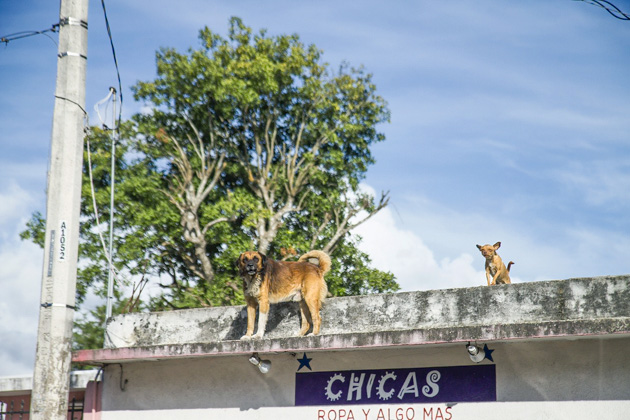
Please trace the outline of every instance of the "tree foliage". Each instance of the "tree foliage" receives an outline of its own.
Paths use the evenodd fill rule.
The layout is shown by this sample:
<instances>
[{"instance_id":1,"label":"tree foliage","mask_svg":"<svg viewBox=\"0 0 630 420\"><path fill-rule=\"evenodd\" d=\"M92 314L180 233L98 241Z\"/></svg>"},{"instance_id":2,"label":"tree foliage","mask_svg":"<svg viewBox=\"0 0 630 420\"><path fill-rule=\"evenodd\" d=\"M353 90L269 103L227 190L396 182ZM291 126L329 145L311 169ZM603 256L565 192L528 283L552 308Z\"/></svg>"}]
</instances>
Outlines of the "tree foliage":
<instances>
[{"instance_id":1,"label":"tree foliage","mask_svg":"<svg viewBox=\"0 0 630 420\"><path fill-rule=\"evenodd\" d=\"M265 31L255 34L237 18L232 18L227 39L206 28L200 31L201 48L183 54L168 48L157 52L157 78L135 84L135 99L144 103L150 111L139 113L120 127L116 150L114 263L118 282L138 283L140 278L158 278L163 291L146 304L152 309L178 308L242 303L242 291L233 261L245 250L256 249L275 259L291 259L311 249L323 249L333 256L333 268L327 279L333 296L398 290L393 275L370 268L370 258L356 247L359 239L350 232L389 203L385 192L378 199L360 191L359 184L373 160L369 146L384 139L377 126L390 118L385 101L378 94L369 74L344 64L334 71L321 58L322 53L314 45L304 46L297 35L269 36ZM109 216L111 132L94 128L89 136L89 157L86 152L83 189L78 301L90 290L102 296L107 272L107 259L101 233ZM34 214L22 236L41 243L44 228L40 214ZM92 200L91 184L96 196Z\"/></svg>"}]
</instances>

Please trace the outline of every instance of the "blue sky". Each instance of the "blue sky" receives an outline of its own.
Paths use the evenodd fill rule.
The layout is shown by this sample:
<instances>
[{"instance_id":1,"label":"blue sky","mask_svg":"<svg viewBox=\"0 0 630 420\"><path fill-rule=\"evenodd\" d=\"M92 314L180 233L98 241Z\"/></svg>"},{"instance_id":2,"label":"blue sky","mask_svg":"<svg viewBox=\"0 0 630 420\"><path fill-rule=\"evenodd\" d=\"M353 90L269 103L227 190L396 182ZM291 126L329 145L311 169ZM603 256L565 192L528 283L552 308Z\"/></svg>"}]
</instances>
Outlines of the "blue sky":
<instances>
[{"instance_id":1,"label":"blue sky","mask_svg":"<svg viewBox=\"0 0 630 420\"><path fill-rule=\"evenodd\" d=\"M298 33L304 43L317 45L333 68L344 61L367 69L392 112L391 123L381 126L387 140L373 148L376 163L368 171L364 187L375 192L390 191L390 206L357 230L376 267L394 272L405 291L484 285L483 260L474 244L503 242L498 254L517 263L512 268L513 282L523 282L630 273L630 104L630 22L618 20L599 7L572 0L532 0L522 3L493 0L434 2L412 1L306 1L106 0L106 4L119 63L123 87L123 119L142 109L133 100L130 85L155 77L155 52L159 47L196 48L198 31L205 25L225 36L230 16L238 16L256 30L266 28L270 34ZM33 210L45 211L45 193L56 67L56 33L0 44L0 285L0 376L30 374L33 365L43 251L18 237ZM93 123L98 121L92 108L117 82L100 1L90 1L86 108ZM58 1L0 2L0 37L20 31L48 29L58 21ZM620 0L613 3L629 14L630 1Z\"/></svg>"}]
</instances>

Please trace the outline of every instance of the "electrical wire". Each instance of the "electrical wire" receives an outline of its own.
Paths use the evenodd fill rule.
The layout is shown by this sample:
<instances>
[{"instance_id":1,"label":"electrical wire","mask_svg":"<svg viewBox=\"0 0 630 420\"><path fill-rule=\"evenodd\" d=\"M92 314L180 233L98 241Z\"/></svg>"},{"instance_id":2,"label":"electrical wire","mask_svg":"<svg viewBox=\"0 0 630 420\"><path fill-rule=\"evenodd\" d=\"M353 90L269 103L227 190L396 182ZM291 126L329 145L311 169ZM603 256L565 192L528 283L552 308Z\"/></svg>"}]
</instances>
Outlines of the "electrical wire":
<instances>
[{"instance_id":1,"label":"electrical wire","mask_svg":"<svg viewBox=\"0 0 630 420\"><path fill-rule=\"evenodd\" d=\"M96 197L92 170L91 151L90 140L89 142L89 135L86 139L86 145L88 164L88 174L90 182L90 186L93 209L96 223L96 227L100 226L100 221L98 208L96 202ZM111 266L116 280L120 281L119 276L120 274L113 265L106 243L100 228L97 228L98 233L105 257L109 265Z\"/></svg>"},{"instance_id":2,"label":"electrical wire","mask_svg":"<svg viewBox=\"0 0 630 420\"><path fill-rule=\"evenodd\" d=\"M55 98L62 100L64 100L77 106L83 113L85 118L87 118L88 114L84 108L78 103L77 102L67 98L56 95L55 94Z\"/></svg>"},{"instance_id":3,"label":"electrical wire","mask_svg":"<svg viewBox=\"0 0 630 420\"><path fill-rule=\"evenodd\" d=\"M97 206L92 169L91 153L91 149L88 132L90 131L89 115L83 107L76 102L66 98L55 95L56 98L70 102L80 108L84 115L84 127L88 164L88 172L90 183L91 195L95 219L96 221L96 226L100 226L99 213ZM120 282L120 272L113 266L111 256L107 249L107 246L100 228L99 227L98 233L105 257L112 271L115 281ZM107 129L101 116L99 111L98 106L111 99L113 94L116 94L111 87L107 96L96 104L94 108L103 126Z\"/></svg>"},{"instance_id":4,"label":"electrical wire","mask_svg":"<svg viewBox=\"0 0 630 420\"><path fill-rule=\"evenodd\" d=\"M102 105L106 103L105 108L106 112L109 105L110 100L115 93L115 89L111 88L110 89L109 94L104 98L98 102L94 105L94 109L96 112L101 124L105 129L109 129L106 124L102 116L101 117L100 109L101 105Z\"/></svg>"},{"instance_id":5,"label":"electrical wire","mask_svg":"<svg viewBox=\"0 0 630 420\"><path fill-rule=\"evenodd\" d=\"M616 6L612 3L606 0L575 0L578 1L582 1L589 4L593 5L598 6L604 9L615 18L622 20L630 21L630 16L622 11ZM611 8L607 7L608 4Z\"/></svg>"},{"instance_id":6,"label":"electrical wire","mask_svg":"<svg viewBox=\"0 0 630 420\"><path fill-rule=\"evenodd\" d=\"M118 81L118 93L120 101L120 105L117 120L114 121L114 126L112 129L114 133L114 137L112 143L112 173L110 223L110 244L109 253L104 250L108 257L110 269L109 270L107 299L106 318L111 317L111 301L113 290L113 283L118 277L112 262L113 228L113 219L111 216L114 210L114 181L113 176L114 172L115 146L117 138L117 134L121 123L123 99L122 86L119 68L114 44L106 8L104 0L101 0L102 7L107 31L110 42L115 67ZM114 88L110 86L110 93L112 93L114 98L114 114L116 111L115 105L116 93ZM104 242L101 236L101 240L104 246Z\"/></svg>"},{"instance_id":7,"label":"electrical wire","mask_svg":"<svg viewBox=\"0 0 630 420\"><path fill-rule=\"evenodd\" d=\"M91 149L89 137L88 135L86 138L86 145L88 165L88 173L90 184L91 195L94 215L98 232L97 232L102 246L105 257L112 271L113 271L115 280L120 281L120 274L113 265L112 256L111 256L100 228L101 223L100 222L99 212L96 201L96 197L92 170ZM99 106L106 102L109 102L115 94L115 90L111 87L108 94L106 97L95 104L94 108L98 116L101 123L105 129L109 129L104 122L99 111Z\"/></svg>"},{"instance_id":8,"label":"electrical wire","mask_svg":"<svg viewBox=\"0 0 630 420\"><path fill-rule=\"evenodd\" d=\"M7 44L12 41L29 37L37 35L45 35L50 39L57 44L55 40L46 33L49 32L57 32L59 28L59 23L51 25L51 28L43 30L37 31L24 31L18 32L0 37L0 42Z\"/></svg>"},{"instance_id":9,"label":"electrical wire","mask_svg":"<svg viewBox=\"0 0 630 420\"><path fill-rule=\"evenodd\" d=\"M116 54L115 48L111 32L111 30L106 10L105 1L101 0L102 7L107 31L110 42L111 47L115 66L117 75L119 91L120 104L119 113L117 121L118 121L117 126L119 126L121 121L123 100L122 87L120 74Z\"/></svg>"}]
</instances>

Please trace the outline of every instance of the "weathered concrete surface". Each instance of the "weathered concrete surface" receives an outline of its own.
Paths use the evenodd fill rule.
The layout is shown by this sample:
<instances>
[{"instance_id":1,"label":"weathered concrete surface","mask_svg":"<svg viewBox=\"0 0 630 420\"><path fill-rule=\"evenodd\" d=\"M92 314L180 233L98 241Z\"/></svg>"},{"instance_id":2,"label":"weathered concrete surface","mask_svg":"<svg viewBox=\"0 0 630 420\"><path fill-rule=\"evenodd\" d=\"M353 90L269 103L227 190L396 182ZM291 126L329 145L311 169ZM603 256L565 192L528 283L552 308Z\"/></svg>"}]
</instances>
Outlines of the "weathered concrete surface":
<instances>
[{"instance_id":1,"label":"weathered concrete surface","mask_svg":"<svg viewBox=\"0 0 630 420\"><path fill-rule=\"evenodd\" d=\"M303 350L365 348L463 342L471 340L496 340L527 339L610 334L630 334L630 275L623 276L587 278L495 286L374 295L328 299L322 311L322 335L314 337L296 337L300 325L298 304L294 303L272 305L265 339L248 342L238 340L246 330L246 313L244 307L224 307L166 312L129 314L113 318L107 325L106 350L80 351L74 355L74 362L151 360L161 358L248 353L254 351L299 351Z\"/></svg>"}]
</instances>

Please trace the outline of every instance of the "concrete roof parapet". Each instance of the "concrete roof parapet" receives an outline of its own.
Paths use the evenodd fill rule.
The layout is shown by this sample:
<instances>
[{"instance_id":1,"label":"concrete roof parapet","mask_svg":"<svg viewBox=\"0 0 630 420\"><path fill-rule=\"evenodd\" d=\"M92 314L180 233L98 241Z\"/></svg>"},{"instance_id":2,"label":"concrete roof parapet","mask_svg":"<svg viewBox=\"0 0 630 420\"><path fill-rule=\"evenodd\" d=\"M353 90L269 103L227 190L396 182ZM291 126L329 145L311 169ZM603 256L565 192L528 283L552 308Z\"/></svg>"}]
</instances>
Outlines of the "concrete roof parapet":
<instances>
[{"instance_id":1,"label":"concrete roof parapet","mask_svg":"<svg viewBox=\"0 0 630 420\"><path fill-rule=\"evenodd\" d=\"M98 358L157 358L172 354L184 356L244 353L255 351L277 351L284 350L354 348L396 345L413 345L459 342L469 340L490 340L547 338L588 335L630 333L630 275L623 275L512 284L505 285L329 298L322 309L322 333L316 337L296 337L300 325L298 304L294 303L272 304L265 339L248 342L239 341L246 328L246 312L243 306L221 307L149 313L136 313L116 316L107 323L106 349L75 354L75 362ZM122 349L115 357L115 349Z\"/></svg>"}]
</instances>

